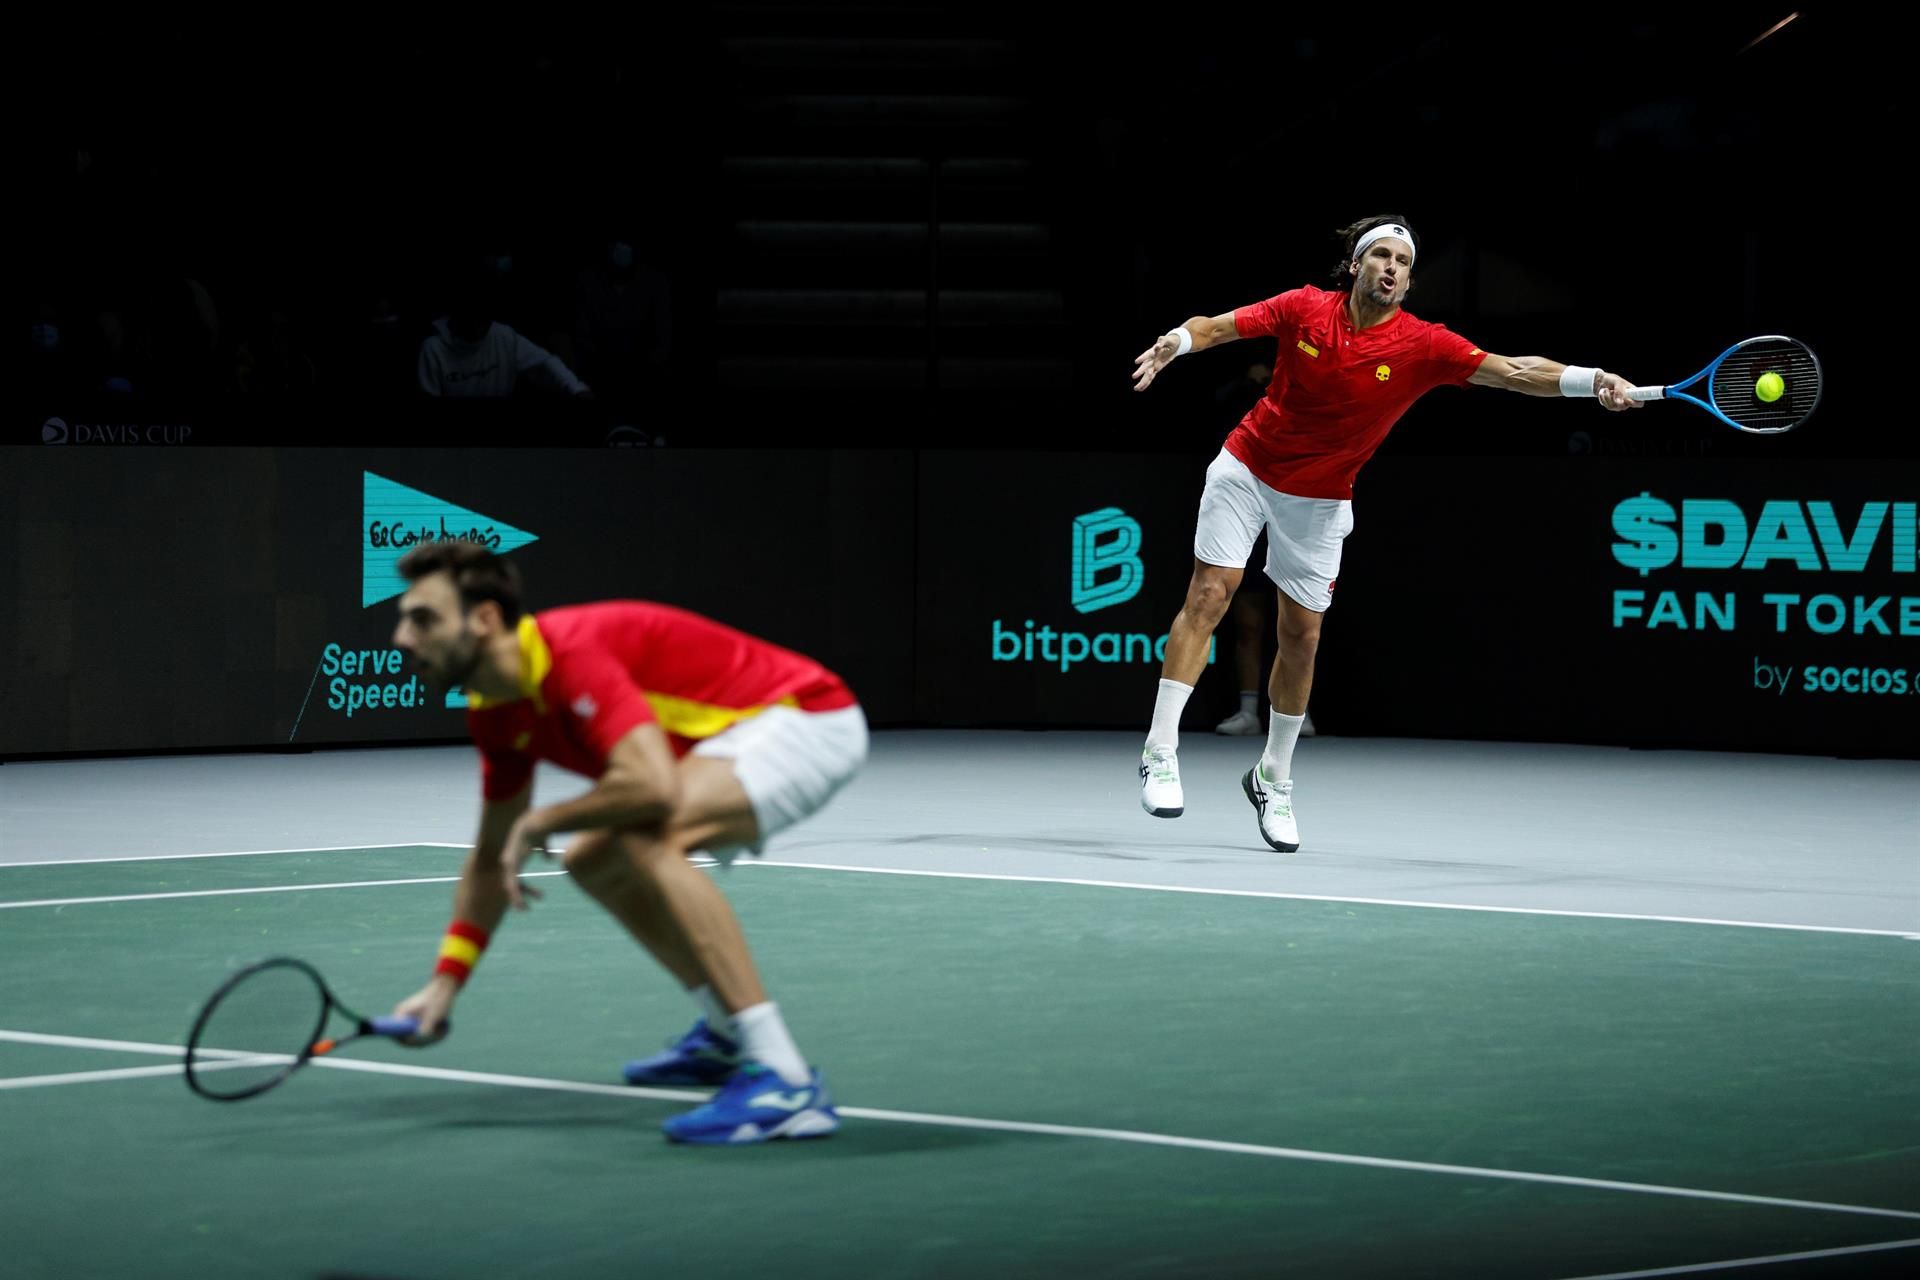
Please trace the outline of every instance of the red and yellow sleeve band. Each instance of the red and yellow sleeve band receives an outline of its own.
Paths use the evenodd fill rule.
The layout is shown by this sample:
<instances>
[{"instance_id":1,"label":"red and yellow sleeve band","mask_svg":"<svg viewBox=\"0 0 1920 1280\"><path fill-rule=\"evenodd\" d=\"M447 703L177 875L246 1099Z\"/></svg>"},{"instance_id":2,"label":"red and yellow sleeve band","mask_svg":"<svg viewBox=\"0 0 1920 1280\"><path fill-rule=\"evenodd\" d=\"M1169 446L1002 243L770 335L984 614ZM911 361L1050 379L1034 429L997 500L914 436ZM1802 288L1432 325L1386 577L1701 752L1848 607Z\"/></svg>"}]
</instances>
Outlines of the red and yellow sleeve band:
<instances>
[{"instance_id":1,"label":"red and yellow sleeve band","mask_svg":"<svg viewBox=\"0 0 1920 1280\"><path fill-rule=\"evenodd\" d=\"M455 920L450 925L442 940L434 973L452 976L458 984L464 984L488 943L490 935L486 931L464 921Z\"/></svg>"}]
</instances>

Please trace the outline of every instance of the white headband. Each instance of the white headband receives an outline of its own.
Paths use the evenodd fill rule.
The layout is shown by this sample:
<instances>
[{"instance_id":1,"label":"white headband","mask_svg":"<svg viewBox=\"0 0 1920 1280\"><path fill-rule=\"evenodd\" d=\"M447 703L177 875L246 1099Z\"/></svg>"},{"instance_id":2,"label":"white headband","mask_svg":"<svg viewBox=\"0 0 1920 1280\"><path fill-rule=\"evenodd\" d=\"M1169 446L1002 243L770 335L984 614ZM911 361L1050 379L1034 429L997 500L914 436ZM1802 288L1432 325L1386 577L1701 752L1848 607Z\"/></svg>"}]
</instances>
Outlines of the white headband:
<instances>
[{"instance_id":1,"label":"white headband","mask_svg":"<svg viewBox=\"0 0 1920 1280\"><path fill-rule=\"evenodd\" d=\"M1372 243L1381 238L1392 237L1405 241L1409 248L1410 261L1415 255L1415 247L1412 235L1405 227L1397 224L1383 224L1367 232L1357 243L1352 255L1353 261L1358 261Z\"/></svg>"}]
</instances>

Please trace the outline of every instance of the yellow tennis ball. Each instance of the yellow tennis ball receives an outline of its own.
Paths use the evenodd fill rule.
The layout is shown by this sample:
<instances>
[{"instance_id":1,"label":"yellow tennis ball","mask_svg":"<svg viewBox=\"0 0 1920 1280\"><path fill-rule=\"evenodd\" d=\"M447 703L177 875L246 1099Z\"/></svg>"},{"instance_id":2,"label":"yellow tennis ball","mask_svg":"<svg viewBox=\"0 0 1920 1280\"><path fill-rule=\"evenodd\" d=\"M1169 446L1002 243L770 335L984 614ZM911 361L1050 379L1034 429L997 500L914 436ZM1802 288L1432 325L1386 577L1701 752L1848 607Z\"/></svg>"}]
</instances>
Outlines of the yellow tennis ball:
<instances>
[{"instance_id":1,"label":"yellow tennis ball","mask_svg":"<svg viewBox=\"0 0 1920 1280\"><path fill-rule=\"evenodd\" d=\"M1778 373L1769 371L1761 375L1755 385L1755 392L1761 401L1770 402L1778 400L1785 390L1784 381Z\"/></svg>"}]
</instances>

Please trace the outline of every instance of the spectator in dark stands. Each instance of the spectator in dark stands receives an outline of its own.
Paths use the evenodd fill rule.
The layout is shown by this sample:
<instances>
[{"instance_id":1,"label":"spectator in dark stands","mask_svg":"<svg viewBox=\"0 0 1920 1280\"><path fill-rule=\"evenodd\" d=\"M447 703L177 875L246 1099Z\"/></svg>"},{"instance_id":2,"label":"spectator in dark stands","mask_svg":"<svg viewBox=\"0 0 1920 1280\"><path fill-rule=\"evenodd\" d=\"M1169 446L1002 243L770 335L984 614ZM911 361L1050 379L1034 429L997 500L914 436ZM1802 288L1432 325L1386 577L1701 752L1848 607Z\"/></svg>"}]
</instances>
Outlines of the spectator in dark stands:
<instances>
[{"instance_id":1,"label":"spectator in dark stands","mask_svg":"<svg viewBox=\"0 0 1920 1280\"><path fill-rule=\"evenodd\" d=\"M341 354L353 383L349 390L376 400L396 399L417 386L416 367L421 341L421 322L404 317L395 290L377 283L360 296L363 304L352 318L349 349Z\"/></svg>"},{"instance_id":2,"label":"spectator in dark stands","mask_svg":"<svg viewBox=\"0 0 1920 1280\"><path fill-rule=\"evenodd\" d=\"M88 380L95 388L123 394L194 396L208 393L219 386L218 363L221 352L221 323L218 307L202 282L178 270L136 268L107 280L95 318L96 341L95 366Z\"/></svg>"},{"instance_id":3,"label":"spectator in dark stands","mask_svg":"<svg viewBox=\"0 0 1920 1280\"><path fill-rule=\"evenodd\" d=\"M556 356L495 319L495 275L469 270L456 285L453 304L447 315L435 320L432 333L420 344L417 373L420 390L434 397L493 398L511 396L527 381L540 383L574 397L591 397L591 389Z\"/></svg>"},{"instance_id":4,"label":"spectator in dark stands","mask_svg":"<svg viewBox=\"0 0 1920 1280\"><path fill-rule=\"evenodd\" d=\"M600 261L580 274L576 287L575 348L582 370L608 398L627 402L641 386L657 381L666 370L672 341L669 283L661 273L637 259L633 241L621 238L610 243Z\"/></svg>"},{"instance_id":5,"label":"spectator in dark stands","mask_svg":"<svg viewBox=\"0 0 1920 1280\"><path fill-rule=\"evenodd\" d=\"M309 398L315 393L318 380L315 365L294 322L283 308L273 307L255 321L251 334L236 347L234 361L234 382L241 393Z\"/></svg>"},{"instance_id":6,"label":"spectator in dark stands","mask_svg":"<svg viewBox=\"0 0 1920 1280\"><path fill-rule=\"evenodd\" d=\"M153 366L151 337L145 326L145 317L122 281L108 281L93 320L93 340L86 380L90 389L129 394L149 389L149 374Z\"/></svg>"},{"instance_id":7,"label":"spectator in dark stands","mask_svg":"<svg viewBox=\"0 0 1920 1280\"><path fill-rule=\"evenodd\" d=\"M66 395L78 388L78 371L72 335L60 305L44 298L35 308L32 320L28 365L28 386L31 393L43 395Z\"/></svg>"}]
</instances>

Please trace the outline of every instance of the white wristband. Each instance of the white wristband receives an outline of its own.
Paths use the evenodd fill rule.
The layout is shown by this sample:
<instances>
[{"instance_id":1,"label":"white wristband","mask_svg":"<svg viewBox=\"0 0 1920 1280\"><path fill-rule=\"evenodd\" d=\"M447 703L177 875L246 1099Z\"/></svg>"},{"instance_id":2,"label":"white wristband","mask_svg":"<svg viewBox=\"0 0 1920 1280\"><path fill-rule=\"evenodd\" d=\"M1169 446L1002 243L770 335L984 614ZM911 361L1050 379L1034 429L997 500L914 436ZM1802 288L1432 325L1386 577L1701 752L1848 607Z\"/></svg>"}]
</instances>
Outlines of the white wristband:
<instances>
[{"instance_id":1,"label":"white wristband","mask_svg":"<svg viewBox=\"0 0 1920 1280\"><path fill-rule=\"evenodd\" d=\"M1560 378L1560 391L1563 396L1571 398L1592 398L1596 396L1595 381L1601 369L1576 366L1565 366Z\"/></svg>"},{"instance_id":2,"label":"white wristband","mask_svg":"<svg viewBox=\"0 0 1920 1280\"><path fill-rule=\"evenodd\" d=\"M1176 338L1178 345L1173 358L1185 355L1191 351L1193 344L1193 337L1191 333L1184 325L1169 332L1168 336Z\"/></svg>"}]
</instances>

